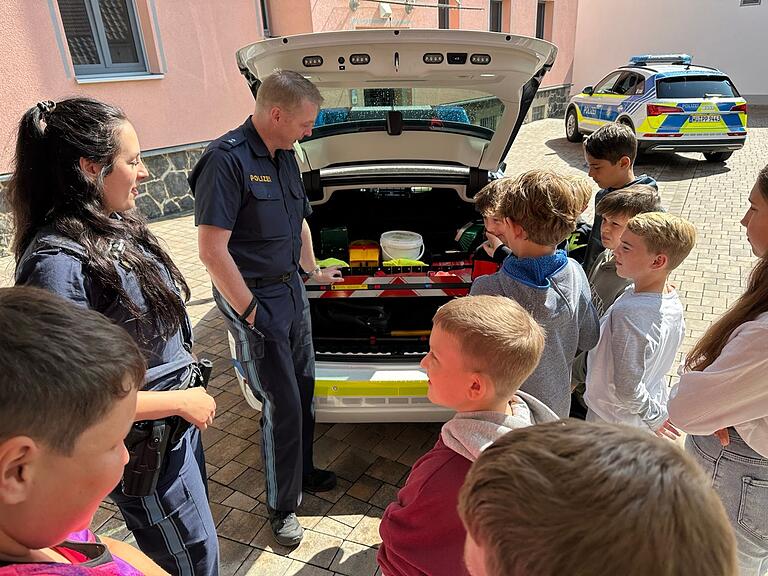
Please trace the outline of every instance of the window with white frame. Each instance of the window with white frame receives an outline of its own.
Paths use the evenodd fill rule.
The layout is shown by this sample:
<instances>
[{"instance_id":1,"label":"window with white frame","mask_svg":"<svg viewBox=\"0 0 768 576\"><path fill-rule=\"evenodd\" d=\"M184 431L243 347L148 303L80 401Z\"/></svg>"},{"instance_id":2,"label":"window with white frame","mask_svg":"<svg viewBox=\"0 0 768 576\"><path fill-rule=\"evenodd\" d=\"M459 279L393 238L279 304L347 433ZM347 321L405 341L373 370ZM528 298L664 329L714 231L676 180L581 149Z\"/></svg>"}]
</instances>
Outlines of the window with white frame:
<instances>
[{"instance_id":1,"label":"window with white frame","mask_svg":"<svg viewBox=\"0 0 768 576\"><path fill-rule=\"evenodd\" d=\"M71 59L77 76L130 74L147 72L147 65L141 38L134 0L57 0Z\"/></svg>"}]
</instances>

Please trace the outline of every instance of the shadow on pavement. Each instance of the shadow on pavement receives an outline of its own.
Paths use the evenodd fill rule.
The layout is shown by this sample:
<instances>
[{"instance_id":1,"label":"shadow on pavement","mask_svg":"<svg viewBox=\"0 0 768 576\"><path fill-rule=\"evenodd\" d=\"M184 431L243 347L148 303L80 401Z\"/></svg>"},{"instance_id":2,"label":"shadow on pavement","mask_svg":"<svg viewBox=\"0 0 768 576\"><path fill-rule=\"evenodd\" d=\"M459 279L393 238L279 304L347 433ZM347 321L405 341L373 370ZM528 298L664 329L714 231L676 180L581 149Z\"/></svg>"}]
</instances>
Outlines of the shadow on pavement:
<instances>
[{"instance_id":1,"label":"shadow on pavement","mask_svg":"<svg viewBox=\"0 0 768 576\"><path fill-rule=\"evenodd\" d=\"M657 153L655 154L640 154L635 162L637 174L647 173L660 181L679 181L715 175L729 172L728 162L707 162L701 154L697 153L680 154L676 153ZM546 146L571 167L587 172L587 168L583 153L583 145L579 143L572 143L564 137L550 139L545 142ZM734 153L739 154L741 150Z\"/></svg>"}]
</instances>

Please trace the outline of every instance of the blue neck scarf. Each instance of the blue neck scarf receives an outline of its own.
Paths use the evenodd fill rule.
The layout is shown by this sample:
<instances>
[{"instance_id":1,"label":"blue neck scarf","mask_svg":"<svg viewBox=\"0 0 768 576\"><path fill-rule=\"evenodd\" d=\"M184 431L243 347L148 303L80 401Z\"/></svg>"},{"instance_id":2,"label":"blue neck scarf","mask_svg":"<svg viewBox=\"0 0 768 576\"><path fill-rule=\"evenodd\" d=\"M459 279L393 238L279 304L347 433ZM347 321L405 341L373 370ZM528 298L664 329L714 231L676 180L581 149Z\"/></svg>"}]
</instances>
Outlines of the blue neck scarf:
<instances>
[{"instance_id":1,"label":"blue neck scarf","mask_svg":"<svg viewBox=\"0 0 768 576\"><path fill-rule=\"evenodd\" d=\"M564 250L556 250L554 254L535 258L518 258L512 254L506 258L502 266L503 272L511 278L528 286L538 289L548 289L551 285L549 278L564 268L567 264L568 258Z\"/></svg>"}]
</instances>

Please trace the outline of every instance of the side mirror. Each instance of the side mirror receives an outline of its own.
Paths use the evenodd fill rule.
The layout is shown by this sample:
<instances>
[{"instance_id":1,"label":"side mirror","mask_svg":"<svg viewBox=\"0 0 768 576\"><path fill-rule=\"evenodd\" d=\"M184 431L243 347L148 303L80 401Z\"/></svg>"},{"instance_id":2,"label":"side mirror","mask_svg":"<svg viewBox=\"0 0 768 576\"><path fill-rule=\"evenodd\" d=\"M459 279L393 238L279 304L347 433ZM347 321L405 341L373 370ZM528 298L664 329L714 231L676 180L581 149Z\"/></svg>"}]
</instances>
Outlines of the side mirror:
<instances>
[{"instance_id":1,"label":"side mirror","mask_svg":"<svg viewBox=\"0 0 768 576\"><path fill-rule=\"evenodd\" d=\"M594 91L594 86L589 85L591 86L587 86L583 89L583 93L589 96L593 95Z\"/></svg>"}]
</instances>

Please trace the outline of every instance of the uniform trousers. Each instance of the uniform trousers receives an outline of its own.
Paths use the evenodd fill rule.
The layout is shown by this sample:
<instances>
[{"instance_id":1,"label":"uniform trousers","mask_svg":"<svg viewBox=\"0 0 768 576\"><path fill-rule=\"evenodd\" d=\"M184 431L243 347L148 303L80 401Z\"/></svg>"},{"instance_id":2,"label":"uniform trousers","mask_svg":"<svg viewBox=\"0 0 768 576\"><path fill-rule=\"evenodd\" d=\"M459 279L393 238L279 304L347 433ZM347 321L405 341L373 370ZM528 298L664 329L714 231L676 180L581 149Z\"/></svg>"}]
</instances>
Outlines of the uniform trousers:
<instances>
[{"instance_id":1,"label":"uniform trousers","mask_svg":"<svg viewBox=\"0 0 768 576\"><path fill-rule=\"evenodd\" d=\"M219 551L216 530L209 505L202 444L199 430L192 426L174 448L167 453L162 464L163 468L155 492L147 497L131 497L124 495L119 487L109 495L120 509L128 529L132 531L139 548L166 571L173 575L186 576L217 576L219 572Z\"/></svg>"},{"instance_id":2,"label":"uniform trousers","mask_svg":"<svg viewBox=\"0 0 768 576\"><path fill-rule=\"evenodd\" d=\"M262 405L262 452L267 491L267 503L272 509L288 512L295 511L301 501L302 489L302 477L313 470L314 397L315 369L309 306L305 291L298 274L294 273L289 281L251 289L258 302L253 328L237 318L238 314L214 288L214 298L235 341L236 359L251 390Z\"/></svg>"}]
</instances>

